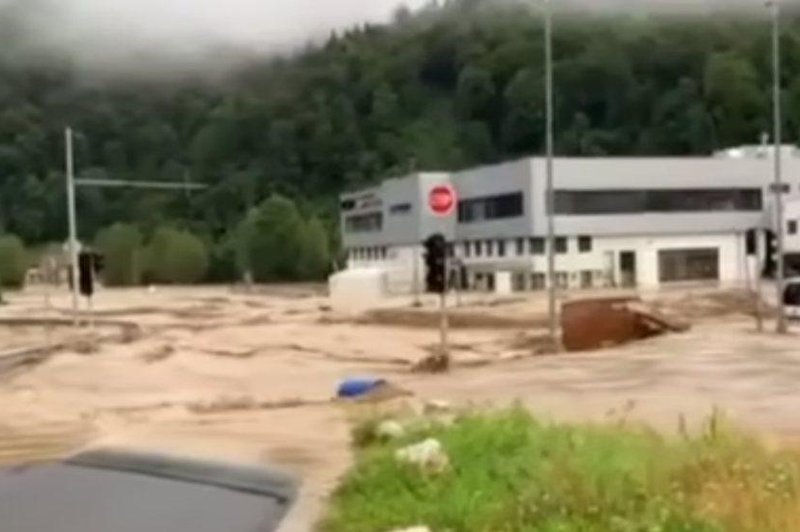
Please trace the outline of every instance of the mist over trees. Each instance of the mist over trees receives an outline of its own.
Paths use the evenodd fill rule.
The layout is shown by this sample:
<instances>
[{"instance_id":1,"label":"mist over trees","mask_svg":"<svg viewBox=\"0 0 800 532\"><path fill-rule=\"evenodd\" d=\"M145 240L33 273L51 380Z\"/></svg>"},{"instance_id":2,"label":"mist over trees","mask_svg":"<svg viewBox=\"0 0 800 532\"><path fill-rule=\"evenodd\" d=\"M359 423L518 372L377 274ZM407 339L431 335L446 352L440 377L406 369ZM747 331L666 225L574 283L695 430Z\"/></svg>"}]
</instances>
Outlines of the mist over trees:
<instances>
[{"instance_id":1,"label":"mist over trees","mask_svg":"<svg viewBox=\"0 0 800 532\"><path fill-rule=\"evenodd\" d=\"M337 250L337 194L413 169L455 169L542 152L544 139L542 26L539 12L523 5L487 8L488 0L459 0L413 13L400 11L393 26L362 26L288 58L250 62L224 83L186 80L161 84L130 79L115 82L85 78L68 60L52 57L39 61L0 60L0 232L14 233L30 245L66 239L63 128L68 123L76 130L76 161L79 177L184 181L209 185L207 189L190 193L134 190L79 189L80 239L92 242L100 230L118 223L133 224L144 242L152 242L158 227L170 226L194 234L208 257L201 276L219 281L239 276L245 267L262 280L324 277ZM770 129L770 42L767 16L658 17L615 15L559 15L555 20L556 148L561 155L702 155L731 145L757 142L761 132ZM794 142L800 126L800 17L789 12L784 21L784 90L787 139ZM147 273L120 267L118 281L125 283ZM14 37L0 10L0 36ZM276 250L277 235L294 235ZM136 236L126 228L123 237L132 242Z\"/></svg>"}]
</instances>

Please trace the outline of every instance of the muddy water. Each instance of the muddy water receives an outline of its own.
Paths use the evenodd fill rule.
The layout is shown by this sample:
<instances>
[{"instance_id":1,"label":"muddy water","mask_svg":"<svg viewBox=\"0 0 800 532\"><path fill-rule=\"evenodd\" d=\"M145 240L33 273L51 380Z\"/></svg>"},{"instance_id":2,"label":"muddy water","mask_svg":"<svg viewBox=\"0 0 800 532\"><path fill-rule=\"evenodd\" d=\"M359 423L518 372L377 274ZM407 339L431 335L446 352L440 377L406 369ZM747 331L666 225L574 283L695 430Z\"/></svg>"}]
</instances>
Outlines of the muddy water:
<instances>
[{"instance_id":1,"label":"muddy water","mask_svg":"<svg viewBox=\"0 0 800 532\"><path fill-rule=\"evenodd\" d=\"M533 352L524 339L539 332L512 328L466 328L452 331L456 371L442 376L413 375L407 368L428 354L438 338L434 329L366 323L344 317L331 317L324 299L316 296L233 294L221 288L159 290L154 294L143 291L104 292L97 298L100 311L144 326L145 335L130 343L107 343L93 354L63 352L0 387L0 428L8 437L0 455L12 460L69 453L87 446L124 446L243 462L279 465L305 480L304 504L312 516L350 461L347 412L328 402L341 378L370 375L387 378L424 398L497 404L521 400L544 418L600 420L625 416L671 430L682 416L696 425L717 405L747 427L788 436L800 433L800 418L794 414L800 403L800 355L796 338L759 337L751 333L752 323L742 318L706 319L689 332L591 354L515 359ZM492 314L533 315L545 306L540 300L490 307ZM0 315L32 314L38 300L19 295ZM55 303L65 310L69 303L65 298Z\"/></svg>"}]
</instances>

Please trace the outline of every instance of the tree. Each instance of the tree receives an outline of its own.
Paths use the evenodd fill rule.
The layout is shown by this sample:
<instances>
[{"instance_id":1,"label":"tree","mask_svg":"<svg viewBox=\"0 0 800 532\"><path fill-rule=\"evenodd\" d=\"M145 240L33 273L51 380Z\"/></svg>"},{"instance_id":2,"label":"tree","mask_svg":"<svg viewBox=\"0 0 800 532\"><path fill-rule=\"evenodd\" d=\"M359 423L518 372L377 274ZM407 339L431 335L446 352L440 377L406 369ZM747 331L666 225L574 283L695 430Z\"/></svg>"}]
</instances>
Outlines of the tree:
<instances>
[{"instance_id":1,"label":"tree","mask_svg":"<svg viewBox=\"0 0 800 532\"><path fill-rule=\"evenodd\" d=\"M329 273L331 266L331 259L330 248L325 228L319 219L315 217L311 217L308 221L303 230L302 241L303 246L302 253L300 274L304 280L322 280Z\"/></svg>"},{"instance_id":2,"label":"tree","mask_svg":"<svg viewBox=\"0 0 800 532\"><path fill-rule=\"evenodd\" d=\"M544 106L543 77L538 73L530 69L523 69L517 73L507 87L504 94L507 110L503 131L504 152L516 155L537 150L543 144L544 120Z\"/></svg>"},{"instance_id":3,"label":"tree","mask_svg":"<svg viewBox=\"0 0 800 532\"><path fill-rule=\"evenodd\" d=\"M237 246L236 231L230 231L214 244L211 249L208 276L208 281L214 283L231 283L240 280L243 272L239 265L237 250Z\"/></svg>"},{"instance_id":4,"label":"tree","mask_svg":"<svg viewBox=\"0 0 800 532\"><path fill-rule=\"evenodd\" d=\"M343 31L319 46L310 46L288 57L237 61L224 84L186 78L179 83L153 83L139 75L86 84L69 61L23 61L13 51L28 38L8 10L0 10L0 29L7 29L0 64L0 226L32 245L64 239L66 208L62 124L74 125L77 169L84 179L187 180L208 185L202 192L180 193L79 187L77 200L81 231L90 235L121 220L131 220L147 235L166 223L188 228L218 244L235 230L245 212L275 193L303 204L303 211L320 215L329 234L338 231L338 216L321 215L342 190L357 188L416 169L449 170L541 153L544 142L543 24L539 13L523 3L482 0L440 0L414 11L399 10L396 24L368 25ZM612 155L625 156L707 154L716 148L757 141L760 131L770 128L770 27L753 17L625 17L575 13L561 18L554 39L556 146L559 155ZM788 9L784 21L787 142L800 132L800 83L792 75L800 64L800 18ZM214 279L229 276L234 246L207 246L214 249Z\"/></svg>"},{"instance_id":5,"label":"tree","mask_svg":"<svg viewBox=\"0 0 800 532\"><path fill-rule=\"evenodd\" d=\"M192 284L204 280L209 266L209 258L205 244L198 238L189 232L168 227L161 227L155 231L147 247L147 264L146 275L149 281L158 283L173 284Z\"/></svg>"},{"instance_id":6,"label":"tree","mask_svg":"<svg viewBox=\"0 0 800 532\"><path fill-rule=\"evenodd\" d=\"M760 133L767 122L765 118L766 103L762 96L757 74L752 64L734 52L714 53L708 57L704 74L705 93L710 106L718 137L724 146L747 142L751 143L757 140Z\"/></svg>"},{"instance_id":7,"label":"tree","mask_svg":"<svg viewBox=\"0 0 800 532\"><path fill-rule=\"evenodd\" d=\"M143 259L142 236L138 228L131 224L117 223L101 231L95 239L96 248L104 257L105 267L102 275L104 283L108 286L134 286L140 284L142 280Z\"/></svg>"},{"instance_id":8,"label":"tree","mask_svg":"<svg viewBox=\"0 0 800 532\"><path fill-rule=\"evenodd\" d=\"M495 102L496 90L490 73L479 67L470 65L461 70L459 77L455 97L459 112L467 119L481 119L491 122L493 113L496 108Z\"/></svg>"},{"instance_id":9,"label":"tree","mask_svg":"<svg viewBox=\"0 0 800 532\"><path fill-rule=\"evenodd\" d=\"M304 225L295 205L291 200L274 194L248 215L239 231L241 242L241 253L243 264L257 282L272 282L298 279L302 271L301 265L304 257Z\"/></svg>"},{"instance_id":10,"label":"tree","mask_svg":"<svg viewBox=\"0 0 800 532\"><path fill-rule=\"evenodd\" d=\"M0 235L0 287L15 288L19 288L23 286L25 279L28 265L26 252L23 242L15 235L7 234L5 235Z\"/></svg>"}]
</instances>

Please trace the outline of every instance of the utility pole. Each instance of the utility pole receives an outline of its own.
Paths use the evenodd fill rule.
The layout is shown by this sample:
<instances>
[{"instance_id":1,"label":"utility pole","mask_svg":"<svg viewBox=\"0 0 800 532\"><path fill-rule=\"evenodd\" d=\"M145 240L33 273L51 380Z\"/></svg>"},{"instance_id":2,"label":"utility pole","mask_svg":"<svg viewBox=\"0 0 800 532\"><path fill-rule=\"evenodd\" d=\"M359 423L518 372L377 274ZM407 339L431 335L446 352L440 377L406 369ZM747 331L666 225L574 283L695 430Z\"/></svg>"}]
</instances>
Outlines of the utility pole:
<instances>
[{"instance_id":1,"label":"utility pole","mask_svg":"<svg viewBox=\"0 0 800 532\"><path fill-rule=\"evenodd\" d=\"M77 221L75 191L76 186L110 188L123 188L169 190L183 190L187 193L192 190L199 190L207 188L206 185L189 183L185 176L183 182L139 181L133 181L102 179L76 179L74 172L73 137L73 130L68 126L65 131L67 206L69 241L68 245L69 249L72 287L72 307L73 323L76 327L79 323L78 315L79 293L79 254L77 238ZM91 299L89 305L90 317L90 326L94 328L94 322Z\"/></svg>"},{"instance_id":2,"label":"utility pole","mask_svg":"<svg viewBox=\"0 0 800 532\"><path fill-rule=\"evenodd\" d=\"M74 172L73 133L71 127L67 127L65 131L66 169L67 202L68 224L68 251L70 259L71 301L73 320L73 325L78 326L78 304L79 300L78 269L77 230Z\"/></svg>"},{"instance_id":3,"label":"utility pole","mask_svg":"<svg viewBox=\"0 0 800 532\"><path fill-rule=\"evenodd\" d=\"M548 295L549 337L554 348L559 344L557 336L558 332L556 300L555 263L555 237L554 218L555 214L554 175L553 161L554 153L554 113L553 68L552 8L551 0L545 0L545 68L546 120L546 187L547 219L547 264L549 288Z\"/></svg>"},{"instance_id":4,"label":"utility pole","mask_svg":"<svg viewBox=\"0 0 800 532\"><path fill-rule=\"evenodd\" d=\"M767 4L772 9L772 48L773 70L773 107L774 143L774 189L777 250L778 256L776 274L777 306L778 310L777 331L780 334L787 334L787 326L784 302L785 278L785 233L784 210L784 186L782 174L781 145L782 145L781 66L780 25L780 0L771 0Z\"/></svg>"}]
</instances>

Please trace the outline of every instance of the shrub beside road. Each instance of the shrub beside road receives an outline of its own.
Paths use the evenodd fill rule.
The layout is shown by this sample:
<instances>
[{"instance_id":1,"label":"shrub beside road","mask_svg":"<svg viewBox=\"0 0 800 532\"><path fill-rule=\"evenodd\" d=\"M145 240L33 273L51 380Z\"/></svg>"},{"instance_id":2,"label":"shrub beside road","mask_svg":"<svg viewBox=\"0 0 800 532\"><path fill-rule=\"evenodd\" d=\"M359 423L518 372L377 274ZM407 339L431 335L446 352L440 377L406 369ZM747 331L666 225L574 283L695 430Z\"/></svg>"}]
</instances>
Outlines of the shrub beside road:
<instances>
[{"instance_id":1,"label":"shrub beside road","mask_svg":"<svg viewBox=\"0 0 800 532\"><path fill-rule=\"evenodd\" d=\"M577 426L542 424L521 408L495 413L466 415L449 426L410 427L402 438L390 442L364 437L364 427L357 428L357 441L364 443L356 466L335 495L331 509L320 529L329 532L379 532L424 525L435 531L566 531L589 530L628 531L756 532L797 530L800 525L800 453L769 451L759 443L729 427L718 413L709 418L701 434L668 438L645 429L618 424ZM397 459L396 450L427 438L438 438L449 457L449 468L441 473L426 473Z\"/></svg>"}]
</instances>

